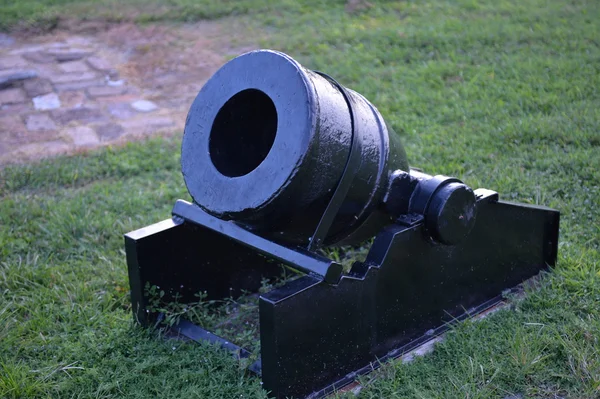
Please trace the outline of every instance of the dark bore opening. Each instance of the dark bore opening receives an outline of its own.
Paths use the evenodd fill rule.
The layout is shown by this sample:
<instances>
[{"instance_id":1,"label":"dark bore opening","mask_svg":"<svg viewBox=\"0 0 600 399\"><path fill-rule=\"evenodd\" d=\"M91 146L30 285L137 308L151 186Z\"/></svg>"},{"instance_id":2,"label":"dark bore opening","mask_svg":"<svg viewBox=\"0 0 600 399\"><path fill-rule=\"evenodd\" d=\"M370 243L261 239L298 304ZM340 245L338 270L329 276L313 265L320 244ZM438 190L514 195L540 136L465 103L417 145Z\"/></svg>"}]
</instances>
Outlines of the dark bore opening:
<instances>
[{"instance_id":1,"label":"dark bore opening","mask_svg":"<svg viewBox=\"0 0 600 399\"><path fill-rule=\"evenodd\" d=\"M273 101L262 91L255 89L247 89L238 93L229 99L219 111L213 123L209 139L209 152L212 161L217 170L225 176L234 177L246 175L259 166L266 157L272 146L277 132L277 113Z\"/></svg>"}]
</instances>

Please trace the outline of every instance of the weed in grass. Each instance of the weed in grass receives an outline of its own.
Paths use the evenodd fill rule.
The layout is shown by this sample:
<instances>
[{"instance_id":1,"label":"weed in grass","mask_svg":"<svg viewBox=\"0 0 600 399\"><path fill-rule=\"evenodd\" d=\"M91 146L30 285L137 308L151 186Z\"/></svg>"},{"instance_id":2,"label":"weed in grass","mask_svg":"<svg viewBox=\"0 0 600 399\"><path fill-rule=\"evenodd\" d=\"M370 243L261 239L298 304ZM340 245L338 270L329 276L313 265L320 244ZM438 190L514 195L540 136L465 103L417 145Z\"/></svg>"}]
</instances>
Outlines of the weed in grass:
<instances>
[{"instance_id":1,"label":"weed in grass","mask_svg":"<svg viewBox=\"0 0 600 399\"><path fill-rule=\"evenodd\" d=\"M18 399L23 398L36 397L44 393L48 386L45 382L46 377L42 376L38 376L32 372L29 368L22 364L6 364L0 363L0 396L9 399Z\"/></svg>"}]
</instances>

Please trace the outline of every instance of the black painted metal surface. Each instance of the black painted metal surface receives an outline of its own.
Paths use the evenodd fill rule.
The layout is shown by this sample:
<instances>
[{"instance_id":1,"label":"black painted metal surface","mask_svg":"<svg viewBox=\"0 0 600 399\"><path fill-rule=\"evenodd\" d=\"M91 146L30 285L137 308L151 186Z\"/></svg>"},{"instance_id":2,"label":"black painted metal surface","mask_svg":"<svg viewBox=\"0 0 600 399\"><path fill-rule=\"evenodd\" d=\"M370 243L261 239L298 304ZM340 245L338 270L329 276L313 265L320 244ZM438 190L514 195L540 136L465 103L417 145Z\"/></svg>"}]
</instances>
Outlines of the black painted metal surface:
<instances>
[{"instance_id":1,"label":"black painted metal surface","mask_svg":"<svg viewBox=\"0 0 600 399\"><path fill-rule=\"evenodd\" d=\"M276 397L305 396L382 357L471 309L498 297L504 290L514 287L555 262L558 233L558 213L554 210L490 201L485 198L478 201L478 218L472 233L458 246L439 245L424 239L424 225L420 223L410 227L398 225L390 227L377 236L365 263L356 264L349 275L343 277L338 285L332 286L310 277L301 278L280 289L263 295L260 304L262 369L265 388L272 391Z\"/></svg>"},{"instance_id":2,"label":"black painted metal surface","mask_svg":"<svg viewBox=\"0 0 600 399\"><path fill-rule=\"evenodd\" d=\"M393 358L443 330L449 321L464 319L495 304L503 293L556 262L560 212L547 208L501 202L497 193L483 189L473 190L456 178L410 170L403 151L375 108L359 94L347 89L326 75L306 70L287 55L271 51L257 51L238 57L219 70L200 92L189 112L182 148L182 172L195 204L178 200L173 209L172 218L124 235L133 307L136 320L149 326L162 317L150 308L147 287L156 286L165 293L164 299L185 303L197 301L196 293L206 292L209 300L240 296L244 292L257 292L263 280L279 276L283 264L305 275L259 297L261 360L250 368L261 373L265 388L275 397L320 397L378 366L378 361ZM346 275L339 264L315 252L321 245L358 240L376 235L365 262L357 262ZM213 342L243 358L249 353L226 339L183 320L172 331L194 340Z\"/></svg>"},{"instance_id":3,"label":"black painted metal surface","mask_svg":"<svg viewBox=\"0 0 600 399\"><path fill-rule=\"evenodd\" d=\"M165 292L165 301L177 300L182 303L196 302L198 293L206 292L209 299L220 299L238 296L246 291L255 292L260 288L262 279L281 275L280 265L252 249L239 244L227 236L216 233L212 230L199 224L185 223L183 218L175 217L129 233L125 235L125 244L133 309L136 320L146 326L152 325L158 315L152 312L148 305L147 288L154 286Z\"/></svg>"},{"instance_id":4,"label":"black painted metal surface","mask_svg":"<svg viewBox=\"0 0 600 399\"><path fill-rule=\"evenodd\" d=\"M388 227L377 236L365 262L355 264L350 273L341 277L338 284L330 284L316 275L306 275L260 297L261 363L264 386L277 398L306 396L314 392L327 393L351 381L345 375L375 367L379 359L402 355L398 348L407 348L429 331L442 328L446 322L489 307L502 292L515 286L556 262L559 214L553 209L498 202L496 193L484 189L477 202L477 222L467 238L455 246L437 244L429 238L422 218L414 218L412 223L401 222ZM194 205L180 201L174 207L174 218L125 235L134 308L140 321L146 324L157 316L147 312L143 287L148 283L157 285L172 297L179 293L179 301L192 300L191 294L206 290L210 299L221 299L244 291L257 292L261 278L271 277L280 273L276 261L292 265L308 259L301 249L296 256L257 235L237 235L241 231L233 222L221 220L205 213ZM202 339L203 329L191 333L179 332L193 339ZM224 338L215 339L211 334L209 342L220 342L226 349L230 343Z\"/></svg>"},{"instance_id":5,"label":"black painted metal surface","mask_svg":"<svg viewBox=\"0 0 600 399\"><path fill-rule=\"evenodd\" d=\"M221 218L239 221L260 234L281 242L308 244L345 170L350 151L355 146L358 164L338 212L324 241L329 244L345 239L356 242L373 236L385 224L391 221L389 216L380 212L377 206L384 195L392 172L397 169L408 170L406 155L395 134L387 126L377 109L360 94L342 87L330 78L306 69L290 57L277 51L261 50L242 55L225 64L204 86L191 106L186 123L182 146L182 170L185 182L194 202L209 213Z\"/></svg>"}]
</instances>

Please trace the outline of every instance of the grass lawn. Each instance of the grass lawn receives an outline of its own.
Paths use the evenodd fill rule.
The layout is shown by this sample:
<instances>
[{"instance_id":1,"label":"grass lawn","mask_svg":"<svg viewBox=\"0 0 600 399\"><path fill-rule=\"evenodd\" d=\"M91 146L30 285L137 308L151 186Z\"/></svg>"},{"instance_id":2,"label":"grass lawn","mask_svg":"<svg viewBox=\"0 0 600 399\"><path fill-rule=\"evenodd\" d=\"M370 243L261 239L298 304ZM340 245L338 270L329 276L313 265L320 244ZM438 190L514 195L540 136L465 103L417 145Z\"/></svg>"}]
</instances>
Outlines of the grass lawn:
<instances>
[{"instance_id":1,"label":"grass lawn","mask_svg":"<svg viewBox=\"0 0 600 399\"><path fill-rule=\"evenodd\" d=\"M452 330L432 354L406 365L395 363L385 366L361 394L360 398L600 398L600 3L596 0L486 0L369 1L365 7L346 7L345 1L230 1L153 0L138 9L136 20L180 21L234 14L265 32L264 46L286 51L308 67L324 71L369 98L404 140L411 164L429 172L457 176L473 187L493 188L506 199L558 208L562 213L559 263L526 298L478 323L464 323ZM215 347L162 340L155 332L138 329L132 322L122 234L168 217L175 198L188 198L179 169L179 139L164 139L31 165L6 168L0 172L0 398L267 398L256 378L244 374L242 365ZM92 0L0 0L0 29L25 25L46 28L61 14L118 20L120 10L139 7L140 0L101 1L90 14Z\"/></svg>"}]
</instances>

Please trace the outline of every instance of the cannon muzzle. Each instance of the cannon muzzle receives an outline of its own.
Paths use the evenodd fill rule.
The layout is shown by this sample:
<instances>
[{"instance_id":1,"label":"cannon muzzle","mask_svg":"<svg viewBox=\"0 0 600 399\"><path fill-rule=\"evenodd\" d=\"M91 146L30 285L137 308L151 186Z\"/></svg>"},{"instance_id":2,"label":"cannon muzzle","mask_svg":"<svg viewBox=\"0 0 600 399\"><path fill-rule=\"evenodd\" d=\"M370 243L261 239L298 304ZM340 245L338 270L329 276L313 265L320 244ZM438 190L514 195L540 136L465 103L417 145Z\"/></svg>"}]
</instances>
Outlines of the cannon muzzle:
<instances>
[{"instance_id":1,"label":"cannon muzzle","mask_svg":"<svg viewBox=\"0 0 600 399\"><path fill-rule=\"evenodd\" d=\"M380 208L394 170L408 171L408 162L403 148L376 108L361 95L340 85L327 76L307 69L285 54L267 49L242 55L225 64L203 87L190 108L183 138L181 164L185 182L194 202L207 212L220 218L234 220L259 233L287 243L305 243L312 237L345 172L351 174L346 193L323 241L328 244L359 241L374 235L382 226L391 222L391 217Z\"/></svg>"}]
</instances>

